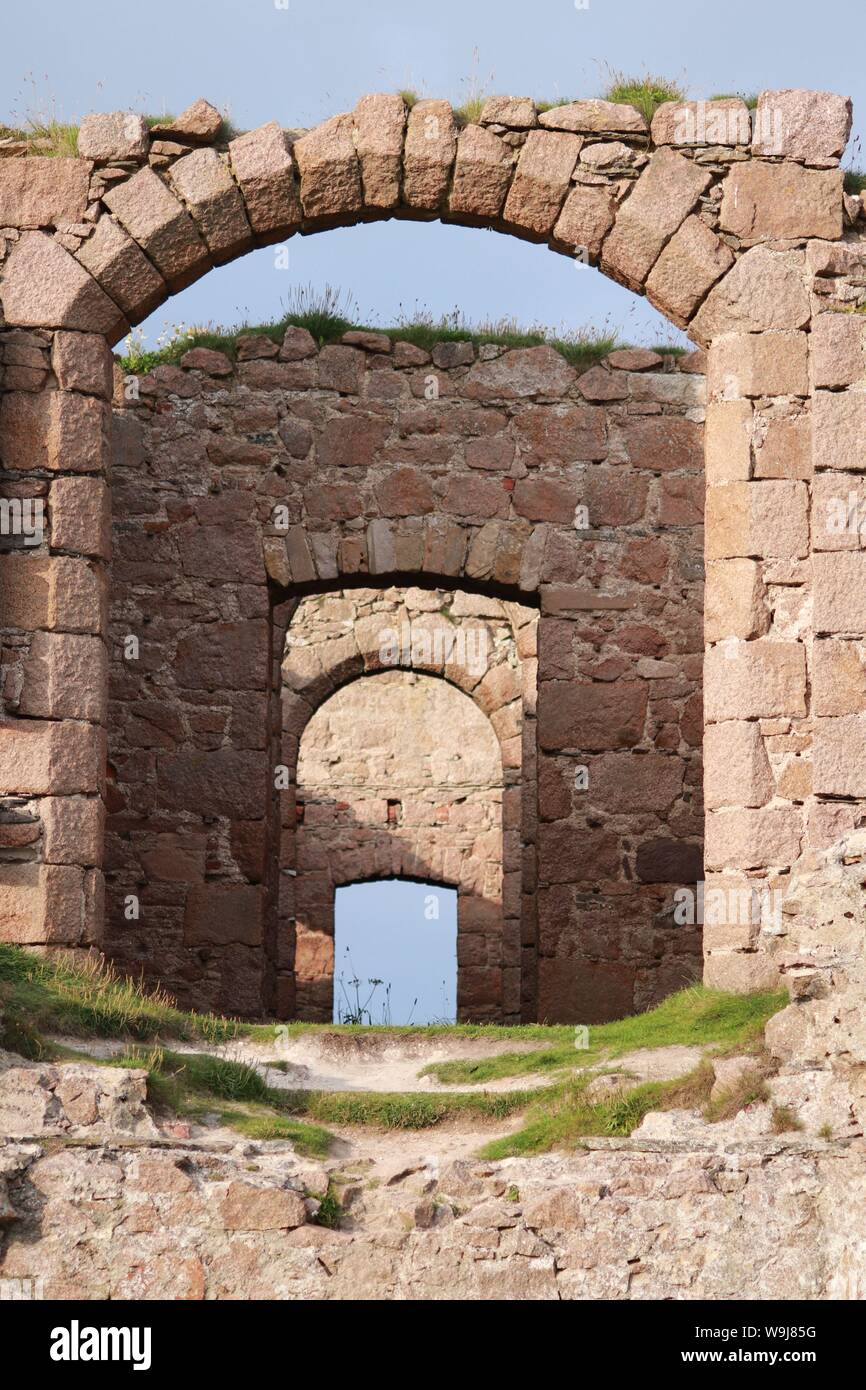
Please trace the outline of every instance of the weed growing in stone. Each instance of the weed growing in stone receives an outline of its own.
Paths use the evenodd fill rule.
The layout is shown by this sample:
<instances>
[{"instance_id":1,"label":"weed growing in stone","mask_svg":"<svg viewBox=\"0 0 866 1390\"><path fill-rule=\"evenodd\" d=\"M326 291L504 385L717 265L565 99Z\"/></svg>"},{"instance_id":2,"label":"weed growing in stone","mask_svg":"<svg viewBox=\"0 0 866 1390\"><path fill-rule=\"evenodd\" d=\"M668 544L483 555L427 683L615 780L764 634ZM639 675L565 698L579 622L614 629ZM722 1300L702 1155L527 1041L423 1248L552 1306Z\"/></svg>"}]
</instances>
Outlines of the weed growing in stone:
<instances>
[{"instance_id":1,"label":"weed growing in stone","mask_svg":"<svg viewBox=\"0 0 866 1390\"><path fill-rule=\"evenodd\" d=\"M608 83L602 95L607 100L615 103L633 105L649 123L658 107L666 102L685 100L685 91L678 81L646 72L643 77L628 75L620 71L607 67Z\"/></svg>"}]
</instances>

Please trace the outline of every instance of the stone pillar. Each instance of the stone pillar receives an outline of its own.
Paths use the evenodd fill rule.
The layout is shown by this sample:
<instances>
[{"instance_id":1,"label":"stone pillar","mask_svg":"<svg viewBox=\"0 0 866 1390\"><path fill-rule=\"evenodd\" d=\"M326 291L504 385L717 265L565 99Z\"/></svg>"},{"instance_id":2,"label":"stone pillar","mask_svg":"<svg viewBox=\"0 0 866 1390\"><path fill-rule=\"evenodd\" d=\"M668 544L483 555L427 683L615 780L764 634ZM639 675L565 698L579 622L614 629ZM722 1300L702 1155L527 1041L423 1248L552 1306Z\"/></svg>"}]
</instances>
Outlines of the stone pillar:
<instances>
[{"instance_id":1,"label":"stone pillar","mask_svg":"<svg viewBox=\"0 0 866 1390\"><path fill-rule=\"evenodd\" d=\"M814 319L811 337L811 375L813 391L813 481L811 505L811 525L814 596L810 692L813 727L813 798L809 805L808 841L811 848L823 849L864 822L866 815L866 477L866 316L861 313L826 312ZM866 280L866 243L846 248L842 268L861 290ZM834 282L844 297L845 279Z\"/></svg>"},{"instance_id":2,"label":"stone pillar","mask_svg":"<svg viewBox=\"0 0 866 1390\"><path fill-rule=\"evenodd\" d=\"M704 933L707 984L736 989L761 988L777 979L771 951L775 922L771 908L801 847L810 782L807 664L811 596L809 557L809 411L808 334L798 329L720 335L710 348L706 434L707 501L705 522L706 598L704 785L706 811Z\"/></svg>"},{"instance_id":3,"label":"stone pillar","mask_svg":"<svg viewBox=\"0 0 866 1390\"><path fill-rule=\"evenodd\" d=\"M105 642L109 509L106 477L112 380L112 359L102 335L81 332L11 329L2 334L3 379L0 400L0 493L5 501L0 559L0 617L3 646L2 713L0 727L0 938L39 948L82 948L99 942L102 930L104 889L102 874L107 666Z\"/></svg>"}]
</instances>

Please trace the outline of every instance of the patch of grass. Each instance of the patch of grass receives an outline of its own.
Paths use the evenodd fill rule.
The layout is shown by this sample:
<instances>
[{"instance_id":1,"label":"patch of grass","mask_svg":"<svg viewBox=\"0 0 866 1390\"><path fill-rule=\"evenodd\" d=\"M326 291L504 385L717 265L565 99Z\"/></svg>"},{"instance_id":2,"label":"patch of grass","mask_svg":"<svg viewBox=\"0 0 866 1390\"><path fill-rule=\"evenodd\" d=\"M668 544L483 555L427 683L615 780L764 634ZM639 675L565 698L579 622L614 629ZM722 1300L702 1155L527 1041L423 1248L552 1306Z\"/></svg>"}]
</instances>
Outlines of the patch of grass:
<instances>
[{"instance_id":1,"label":"patch of grass","mask_svg":"<svg viewBox=\"0 0 866 1390\"><path fill-rule=\"evenodd\" d=\"M777 1134L802 1130L803 1125L791 1107L786 1105L774 1105L772 1109L771 1123L772 1131Z\"/></svg>"},{"instance_id":2,"label":"patch of grass","mask_svg":"<svg viewBox=\"0 0 866 1390\"><path fill-rule=\"evenodd\" d=\"M767 1088L764 1069L757 1065L753 1069L749 1069L742 1074L735 1084L714 1100L708 1100L704 1110L705 1117L711 1122L718 1122L732 1118L748 1106L766 1101L769 1093Z\"/></svg>"},{"instance_id":3,"label":"patch of grass","mask_svg":"<svg viewBox=\"0 0 866 1390\"><path fill-rule=\"evenodd\" d=\"M244 129L236 126L229 116L224 116L215 140L215 144L226 144L230 141L245 133Z\"/></svg>"},{"instance_id":4,"label":"patch of grass","mask_svg":"<svg viewBox=\"0 0 866 1390\"><path fill-rule=\"evenodd\" d=\"M323 1158L328 1156L334 1141L333 1135L326 1129L318 1125L297 1121L269 1110L250 1107L245 1110L235 1107L227 1107L218 1112L222 1122L247 1138L257 1141L290 1141L299 1153L309 1158Z\"/></svg>"},{"instance_id":5,"label":"patch of grass","mask_svg":"<svg viewBox=\"0 0 866 1390\"><path fill-rule=\"evenodd\" d=\"M394 340L408 341L429 351L438 343L453 341L471 341L477 348L488 343L511 349L550 345L575 367L584 368L595 364L620 344L615 336L600 330L584 328L562 335L547 332L541 325L526 327L508 318L471 325L458 312L438 319L421 315L412 320L403 321L397 327L381 330Z\"/></svg>"},{"instance_id":6,"label":"patch of grass","mask_svg":"<svg viewBox=\"0 0 866 1390\"><path fill-rule=\"evenodd\" d=\"M473 49L471 70L462 83L465 93L463 101L453 107L457 126L478 123L484 104L495 78L494 72L490 72L486 77L481 77L480 52L477 46Z\"/></svg>"},{"instance_id":7,"label":"patch of grass","mask_svg":"<svg viewBox=\"0 0 866 1390\"><path fill-rule=\"evenodd\" d=\"M272 1093L289 1113L311 1117L326 1124L368 1126L386 1130L419 1130L432 1128L448 1120L468 1115L484 1120L502 1120L533 1102L541 1093L537 1090L522 1090L499 1093L477 1092L452 1092L435 1095L425 1093L301 1091Z\"/></svg>"},{"instance_id":8,"label":"patch of grass","mask_svg":"<svg viewBox=\"0 0 866 1390\"><path fill-rule=\"evenodd\" d=\"M681 85L673 79L647 73L642 78L609 69L609 84L601 96L608 101L635 106L649 124L659 106L666 102L685 100L685 92Z\"/></svg>"},{"instance_id":9,"label":"patch of grass","mask_svg":"<svg viewBox=\"0 0 866 1390\"><path fill-rule=\"evenodd\" d=\"M343 1209L333 1181L329 1181L327 1192L319 1201L319 1206L312 1223L332 1229L340 1229L343 1216Z\"/></svg>"},{"instance_id":10,"label":"patch of grass","mask_svg":"<svg viewBox=\"0 0 866 1390\"><path fill-rule=\"evenodd\" d=\"M34 148L27 152L38 156L78 158L78 126L62 122L53 118L33 117L20 127L0 126L0 138L23 141Z\"/></svg>"},{"instance_id":11,"label":"patch of grass","mask_svg":"<svg viewBox=\"0 0 866 1390\"><path fill-rule=\"evenodd\" d=\"M475 124L479 122L486 98L482 95L478 94L468 98L460 105L454 108L454 115L456 123L461 126L471 124Z\"/></svg>"},{"instance_id":12,"label":"patch of grass","mask_svg":"<svg viewBox=\"0 0 866 1390\"><path fill-rule=\"evenodd\" d=\"M242 335L264 336L280 344L288 326L305 327L320 346L338 341L349 329L363 327L357 320L357 307L351 297L327 284L320 293L311 286L301 287L294 294L287 312L279 318L261 323L253 323L247 320L230 327L212 324L190 327L166 324L157 341L157 349L145 350L133 333L126 340L126 352L120 359L121 366L126 373L144 374L163 364L176 365L187 351L197 346L223 352L232 360L236 359L238 338Z\"/></svg>"},{"instance_id":13,"label":"patch of grass","mask_svg":"<svg viewBox=\"0 0 866 1390\"><path fill-rule=\"evenodd\" d=\"M570 1025L533 1024L507 1025L463 1023L449 1024L444 1023L399 1025L391 1024L358 1025L354 1024L316 1024L299 1021L284 1023L238 1024L238 1035L260 1043L275 1043L275 1029L288 1040L310 1034L339 1037L364 1037L372 1035L401 1038L425 1037L429 1038L452 1037L494 1042L506 1040L566 1043L573 1039L574 1028Z\"/></svg>"},{"instance_id":14,"label":"patch of grass","mask_svg":"<svg viewBox=\"0 0 866 1390\"><path fill-rule=\"evenodd\" d=\"M856 194L866 190L866 171L851 169L844 170L843 185L845 192L852 194Z\"/></svg>"},{"instance_id":15,"label":"patch of grass","mask_svg":"<svg viewBox=\"0 0 866 1390\"><path fill-rule=\"evenodd\" d=\"M313 1157L327 1156L334 1137L321 1126L302 1123L286 1112L281 1103L282 1093L268 1087L259 1071L250 1065L205 1054L183 1054L157 1047L146 1050L133 1048L109 1058L108 1065L146 1069L148 1102L177 1115L199 1120L208 1115L215 1115L221 1123L254 1140L290 1140L302 1154Z\"/></svg>"},{"instance_id":16,"label":"patch of grass","mask_svg":"<svg viewBox=\"0 0 866 1390\"><path fill-rule=\"evenodd\" d=\"M179 1053L159 1046L147 1049L131 1048L106 1060L106 1065L146 1069L148 1076L148 1099L157 1106L182 1116L198 1118L215 1113L222 1122L252 1138L269 1139L287 1138L307 1145L306 1151L326 1152L332 1138L324 1128L299 1123L299 1117L328 1124L367 1126L387 1130L422 1130L464 1114L482 1119L501 1120L537 1099L539 1090L492 1094L475 1092L438 1095L377 1092L288 1091L269 1087L260 1072L250 1065L201 1053Z\"/></svg>"},{"instance_id":17,"label":"patch of grass","mask_svg":"<svg viewBox=\"0 0 866 1390\"><path fill-rule=\"evenodd\" d=\"M634 1049L675 1045L741 1047L761 1036L766 1020L789 1001L785 991L740 995L694 986L671 995L659 1005L645 1013L589 1028L590 1048L576 1051L574 1029L567 1038L546 1049L529 1053L506 1053L495 1057L465 1061L456 1060L431 1064L421 1072L447 1084L480 1084L497 1078L591 1066L603 1056L612 1058Z\"/></svg>"},{"instance_id":18,"label":"patch of grass","mask_svg":"<svg viewBox=\"0 0 866 1390\"><path fill-rule=\"evenodd\" d=\"M544 100L536 101L536 109L541 114L550 110L570 104L572 98L558 98L554 100Z\"/></svg>"},{"instance_id":19,"label":"patch of grass","mask_svg":"<svg viewBox=\"0 0 866 1390\"><path fill-rule=\"evenodd\" d=\"M490 1159L536 1154L560 1148L574 1148L581 1138L599 1136L624 1137L631 1133L649 1110L660 1108L664 1097L664 1083L646 1083L602 1101L590 1101L586 1094L589 1077L579 1077L543 1092L541 1099L531 1108L524 1126L515 1133L492 1141L480 1150L480 1157Z\"/></svg>"},{"instance_id":20,"label":"patch of grass","mask_svg":"<svg viewBox=\"0 0 866 1390\"><path fill-rule=\"evenodd\" d=\"M110 966L96 959L86 965L68 965L58 958L47 962L14 945L0 943L0 1009L3 1015L0 1025L2 1044L19 1051L16 1043L25 1045L30 1056L44 1044L42 1034L61 1033L79 1037L122 1038L146 1041L162 1036L186 1039L202 1038L215 1044L238 1036L239 1024L234 1020L179 1010L170 995L158 988L150 990L122 977Z\"/></svg>"},{"instance_id":21,"label":"patch of grass","mask_svg":"<svg viewBox=\"0 0 866 1390\"><path fill-rule=\"evenodd\" d=\"M667 1081L645 1082L600 1100L593 1101L586 1095L592 1076L578 1076L542 1093L528 1114L526 1124L515 1133L493 1141L480 1151L480 1158L493 1159L542 1153L552 1149L577 1147L582 1139L601 1136L627 1138L651 1111L678 1109L696 1109L706 1105L713 1082L713 1071L709 1062L702 1062L691 1072L682 1077Z\"/></svg>"},{"instance_id":22,"label":"patch of grass","mask_svg":"<svg viewBox=\"0 0 866 1390\"><path fill-rule=\"evenodd\" d=\"M407 88L399 91L398 95L401 97L407 109L411 110L419 99L419 95L417 91L411 88Z\"/></svg>"},{"instance_id":23,"label":"patch of grass","mask_svg":"<svg viewBox=\"0 0 866 1390\"><path fill-rule=\"evenodd\" d=\"M705 1111L710 1099L711 1092L715 1079L712 1063L707 1059L703 1059L690 1073L666 1083L665 1098L665 1109L701 1110Z\"/></svg>"},{"instance_id":24,"label":"patch of grass","mask_svg":"<svg viewBox=\"0 0 866 1390\"><path fill-rule=\"evenodd\" d=\"M205 1053L177 1053L158 1047L145 1056L143 1060L135 1060L139 1055L136 1051L126 1052L115 1059L115 1064L121 1066L145 1066L149 1072L178 1083L185 1094L213 1097L230 1102L251 1102L268 1103L271 1093L262 1075L254 1066Z\"/></svg>"}]
</instances>

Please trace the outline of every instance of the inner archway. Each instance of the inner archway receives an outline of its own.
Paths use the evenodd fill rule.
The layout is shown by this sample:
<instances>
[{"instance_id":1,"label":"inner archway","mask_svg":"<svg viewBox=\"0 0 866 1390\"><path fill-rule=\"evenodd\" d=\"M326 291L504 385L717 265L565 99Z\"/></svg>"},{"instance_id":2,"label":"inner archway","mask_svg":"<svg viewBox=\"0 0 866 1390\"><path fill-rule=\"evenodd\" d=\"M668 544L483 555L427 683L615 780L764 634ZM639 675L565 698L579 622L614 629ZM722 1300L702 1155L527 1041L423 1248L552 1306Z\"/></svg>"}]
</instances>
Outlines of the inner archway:
<instances>
[{"instance_id":1,"label":"inner archway","mask_svg":"<svg viewBox=\"0 0 866 1390\"><path fill-rule=\"evenodd\" d=\"M467 695L442 678L396 669L364 677L342 687L315 712L301 737L297 772L295 1005L300 1016L330 1018L335 1009L335 896L343 886L361 881L396 877L444 884L457 892L457 969L456 1016L462 1020L503 1017L503 966L507 955L503 912L502 753L490 720Z\"/></svg>"}]
</instances>

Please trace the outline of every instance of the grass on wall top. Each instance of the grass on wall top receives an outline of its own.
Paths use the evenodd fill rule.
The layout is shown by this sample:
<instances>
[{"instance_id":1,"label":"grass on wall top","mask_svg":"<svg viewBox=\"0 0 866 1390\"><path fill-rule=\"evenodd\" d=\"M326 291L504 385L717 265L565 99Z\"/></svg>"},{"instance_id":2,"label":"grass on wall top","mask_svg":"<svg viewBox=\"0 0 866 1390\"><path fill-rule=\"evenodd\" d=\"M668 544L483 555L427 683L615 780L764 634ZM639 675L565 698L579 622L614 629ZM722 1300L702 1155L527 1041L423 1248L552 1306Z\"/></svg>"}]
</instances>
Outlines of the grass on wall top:
<instances>
[{"instance_id":1,"label":"grass on wall top","mask_svg":"<svg viewBox=\"0 0 866 1390\"><path fill-rule=\"evenodd\" d=\"M57 114L54 97L42 98L34 91L25 111L0 126L0 139L13 139L31 146L34 155L77 157L78 123L61 121ZM632 105L650 122L659 105L665 102L686 100L685 88L678 80L649 72L639 76L622 72L603 64L607 80L598 96L612 102ZM486 88L473 77L467 81L468 94L453 107L458 126L478 122L488 94ZM244 132L226 115L215 142L224 144ZM538 111L543 112L581 98L571 96L535 100ZM170 113L142 113L148 127L169 124L175 117ZM398 92L410 110L421 97L416 89L408 87ZM722 93L709 98L715 100L734 96L741 97L751 109L757 104L757 96L738 93Z\"/></svg>"},{"instance_id":2,"label":"grass on wall top","mask_svg":"<svg viewBox=\"0 0 866 1390\"><path fill-rule=\"evenodd\" d=\"M236 360L238 338L242 335L262 335L280 344L288 326L305 327L319 347L339 341L351 329L385 334L392 342L409 342L428 351L441 342L469 341L478 347L488 343L515 349L549 344L577 369L587 369L618 347L629 346L607 327L581 327L572 331L552 332L541 325L525 326L510 318L473 324L458 310L437 319L427 312L403 318L394 326L367 325L360 321L354 299L328 285L320 292L311 285L297 289L287 311L280 318L256 324L247 321L232 327L211 324L202 326L166 325L153 349L145 348L140 330L134 330L125 341L125 350L119 359L123 372L143 375L160 365L177 365L189 349L203 347L222 352L232 361ZM687 349L671 344L660 344L655 350L664 355L682 355Z\"/></svg>"},{"instance_id":3,"label":"grass on wall top","mask_svg":"<svg viewBox=\"0 0 866 1390\"><path fill-rule=\"evenodd\" d=\"M293 326L307 329L320 347L337 342L350 330L362 330L384 334L393 341L409 342L428 351L441 342L469 341L475 345L494 344L511 348L522 348L549 344L575 367L586 368L596 363L617 347L624 346L615 336L601 330L581 329L568 336L559 336L534 328L523 328L510 320L474 325L448 320L417 319L390 326L369 325L334 313L313 310L290 312L277 319L257 324L246 322L234 327L215 325L185 330L173 335L165 346L148 351L128 339L119 363L126 373L144 374L163 364L177 365L185 353L196 346L219 350L232 360L236 360L238 336L259 334L281 344L287 328ZM666 345L661 351L672 353L684 350Z\"/></svg>"}]
</instances>

